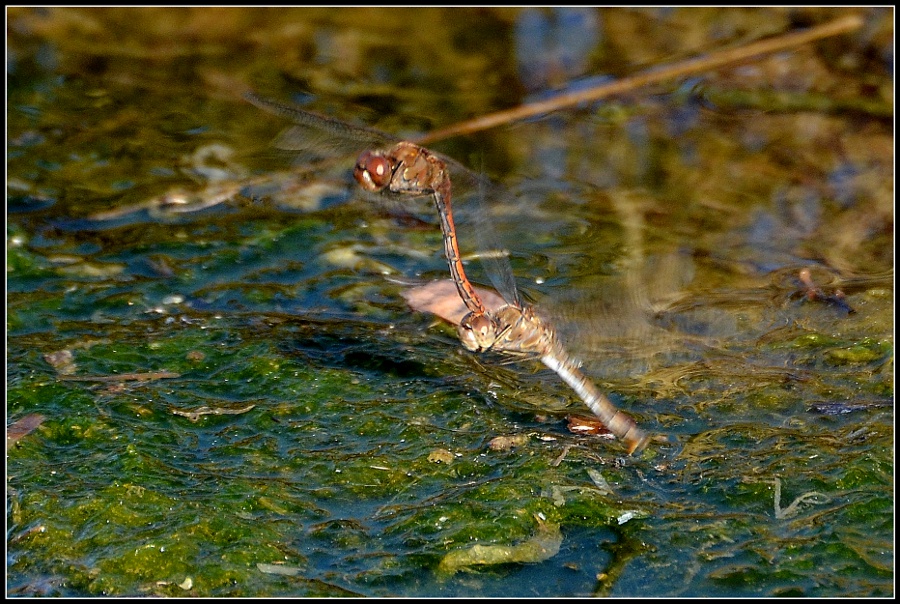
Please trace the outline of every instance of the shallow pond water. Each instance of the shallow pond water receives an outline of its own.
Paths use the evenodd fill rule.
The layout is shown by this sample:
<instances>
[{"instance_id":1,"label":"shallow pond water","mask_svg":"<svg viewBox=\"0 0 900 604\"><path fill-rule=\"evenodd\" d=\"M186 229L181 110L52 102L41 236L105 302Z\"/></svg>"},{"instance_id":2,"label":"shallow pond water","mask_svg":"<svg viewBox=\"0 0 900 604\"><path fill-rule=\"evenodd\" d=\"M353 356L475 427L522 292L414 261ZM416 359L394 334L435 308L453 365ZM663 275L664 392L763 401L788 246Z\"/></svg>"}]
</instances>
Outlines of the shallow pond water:
<instances>
[{"instance_id":1,"label":"shallow pond water","mask_svg":"<svg viewBox=\"0 0 900 604\"><path fill-rule=\"evenodd\" d=\"M409 136L577 87L853 13L836 9L8 9L7 286L7 591L10 595L327 596L887 596L893 594L894 478L893 375L893 10L859 10L864 26L855 32L752 61L433 145L493 178L510 194L484 204L523 294L553 316L588 374L656 440L632 458L615 441L569 431L566 416L587 411L558 378L533 360L464 353L452 328L407 307L401 294L411 285L446 277L440 231L428 205L399 209L361 196L349 177L353 154L324 165L270 144L288 123L240 99L244 88L351 122ZM480 284L490 283L474 259L466 265Z\"/></svg>"}]
</instances>

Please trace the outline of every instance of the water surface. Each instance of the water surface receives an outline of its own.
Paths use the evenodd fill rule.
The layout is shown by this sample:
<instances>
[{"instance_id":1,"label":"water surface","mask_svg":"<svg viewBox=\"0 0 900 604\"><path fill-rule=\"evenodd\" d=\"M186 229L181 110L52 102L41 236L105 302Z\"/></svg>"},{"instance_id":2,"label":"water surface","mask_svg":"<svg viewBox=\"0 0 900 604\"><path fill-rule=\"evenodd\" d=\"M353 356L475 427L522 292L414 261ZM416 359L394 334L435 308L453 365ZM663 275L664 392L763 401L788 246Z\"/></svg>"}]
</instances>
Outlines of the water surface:
<instances>
[{"instance_id":1,"label":"water surface","mask_svg":"<svg viewBox=\"0 0 900 604\"><path fill-rule=\"evenodd\" d=\"M7 290L7 457L8 591L11 595L382 596L884 596L893 595L893 15L890 9L865 11L862 31L680 82L434 145L500 182L512 195L486 201L522 293L553 314L589 374L658 441L631 459L616 442L569 432L565 415L586 411L559 380L534 361L510 362L462 352L453 330L407 308L400 294L408 284L447 276L437 223L427 203L399 212L353 190L349 162L307 170L308 160L270 146L286 122L239 100L239 87L400 135L415 134L542 97L554 89L582 85L837 17L846 11L801 9L9 9L8 13ZM476 545L505 547L519 556L506 564L443 566ZM477 262L470 262L475 280L488 283Z\"/></svg>"}]
</instances>

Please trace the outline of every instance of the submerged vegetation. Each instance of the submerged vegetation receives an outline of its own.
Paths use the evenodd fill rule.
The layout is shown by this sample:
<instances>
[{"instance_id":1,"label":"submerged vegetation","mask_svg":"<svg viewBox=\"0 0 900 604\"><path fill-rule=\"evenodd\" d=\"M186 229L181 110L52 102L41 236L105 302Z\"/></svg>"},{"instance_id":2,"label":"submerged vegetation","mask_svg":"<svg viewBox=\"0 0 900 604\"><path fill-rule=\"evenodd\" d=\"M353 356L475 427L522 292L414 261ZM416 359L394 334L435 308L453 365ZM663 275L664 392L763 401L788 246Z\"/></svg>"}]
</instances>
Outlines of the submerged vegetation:
<instances>
[{"instance_id":1,"label":"submerged vegetation","mask_svg":"<svg viewBox=\"0 0 900 604\"><path fill-rule=\"evenodd\" d=\"M7 594L23 596L756 596L893 596L893 9L156 9L10 8L8 12L7 291ZM351 188L352 155L331 162L270 147L285 122L240 100L239 88L251 88L345 120L408 136L536 100L548 91L574 88L735 45L848 15L861 16L863 28L782 53L437 144L436 148L498 179L513 195L490 206L491 218L525 296L556 316L587 374L655 440L635 458L585 420L583 404L533 359L510 360L464 353L452 329L407 307L402 294L409 285L446 277L440 232L429 208L378 207ZM488 282L468 255L475 280Z\"/></svg>"}]
</instances>

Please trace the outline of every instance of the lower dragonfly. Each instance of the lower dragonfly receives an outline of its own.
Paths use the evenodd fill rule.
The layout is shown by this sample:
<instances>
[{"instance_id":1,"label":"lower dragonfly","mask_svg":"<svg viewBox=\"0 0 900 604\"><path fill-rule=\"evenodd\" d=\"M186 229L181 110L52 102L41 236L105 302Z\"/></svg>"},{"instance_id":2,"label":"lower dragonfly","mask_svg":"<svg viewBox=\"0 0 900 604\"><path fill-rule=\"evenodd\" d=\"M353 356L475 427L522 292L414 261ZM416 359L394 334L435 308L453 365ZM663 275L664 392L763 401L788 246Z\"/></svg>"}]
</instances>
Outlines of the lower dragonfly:
<instances>
[{"instance_id":1,"label":"lower dragonfly","mask_svg":"<svg viewBox=\"0 0 900 604\"><path fill-rule=\"evenodd\" d=\"M633 419L620 410L581 372L576 362L566 351L551 324L530 306L521 302L513 286L502 292L506 303L495 310L488 310L467 277L461 260L452 210L452 189L449 169L441 158L424 148L409 142L400 142L388 151L365 151L359 156L354 171L355 178L364 189L373 192L389 191L401 195L431 195L440 216L445 252L452 278L468 313L459 321L458 332L461 343L472 352L494 351L504 353L535 355L573 388L591 410L613 434L624 442L630 454L643 450L651 437L636 425ZM510 277L502 281L511 284L511 269L507 266Z\"/></svg>"}]
</instances>

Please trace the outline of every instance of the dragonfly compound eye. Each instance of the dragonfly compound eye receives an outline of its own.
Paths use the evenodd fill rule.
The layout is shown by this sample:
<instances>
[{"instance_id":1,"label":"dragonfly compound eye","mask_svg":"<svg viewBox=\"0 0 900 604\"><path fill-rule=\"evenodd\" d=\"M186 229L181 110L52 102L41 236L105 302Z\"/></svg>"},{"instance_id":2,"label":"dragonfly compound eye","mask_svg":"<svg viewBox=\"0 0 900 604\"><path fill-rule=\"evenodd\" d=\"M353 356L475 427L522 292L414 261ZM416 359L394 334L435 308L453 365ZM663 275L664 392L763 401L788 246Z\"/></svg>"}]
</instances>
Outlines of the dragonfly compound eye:
<instances>
[{"instance_id":1,"label":"dragonfly compound eye","mask_svg":"<svg viewBox=\"0 0 900 604\"><path fill-rule=\"evenodd\" d=\"M458 335L463 345L469 350L475 352L481 352L490 349L493 345L496 339L496 326L486 314L478 314L470 312L461 320L458 329Z\"/></svg>"},{"instance_id":2,"label":"dragonfly compound eye","mask_svg":"<svg viewBox=\"0 0 900 604\"><path fill-rule=\"evenodd\" d=\"M374 192L384 189L389 184L392 174L390 161L382 155L368 151L364 151L359 157L354 168L354 176L358 183L365 189Z\"/></svg>"}]
</instances>

